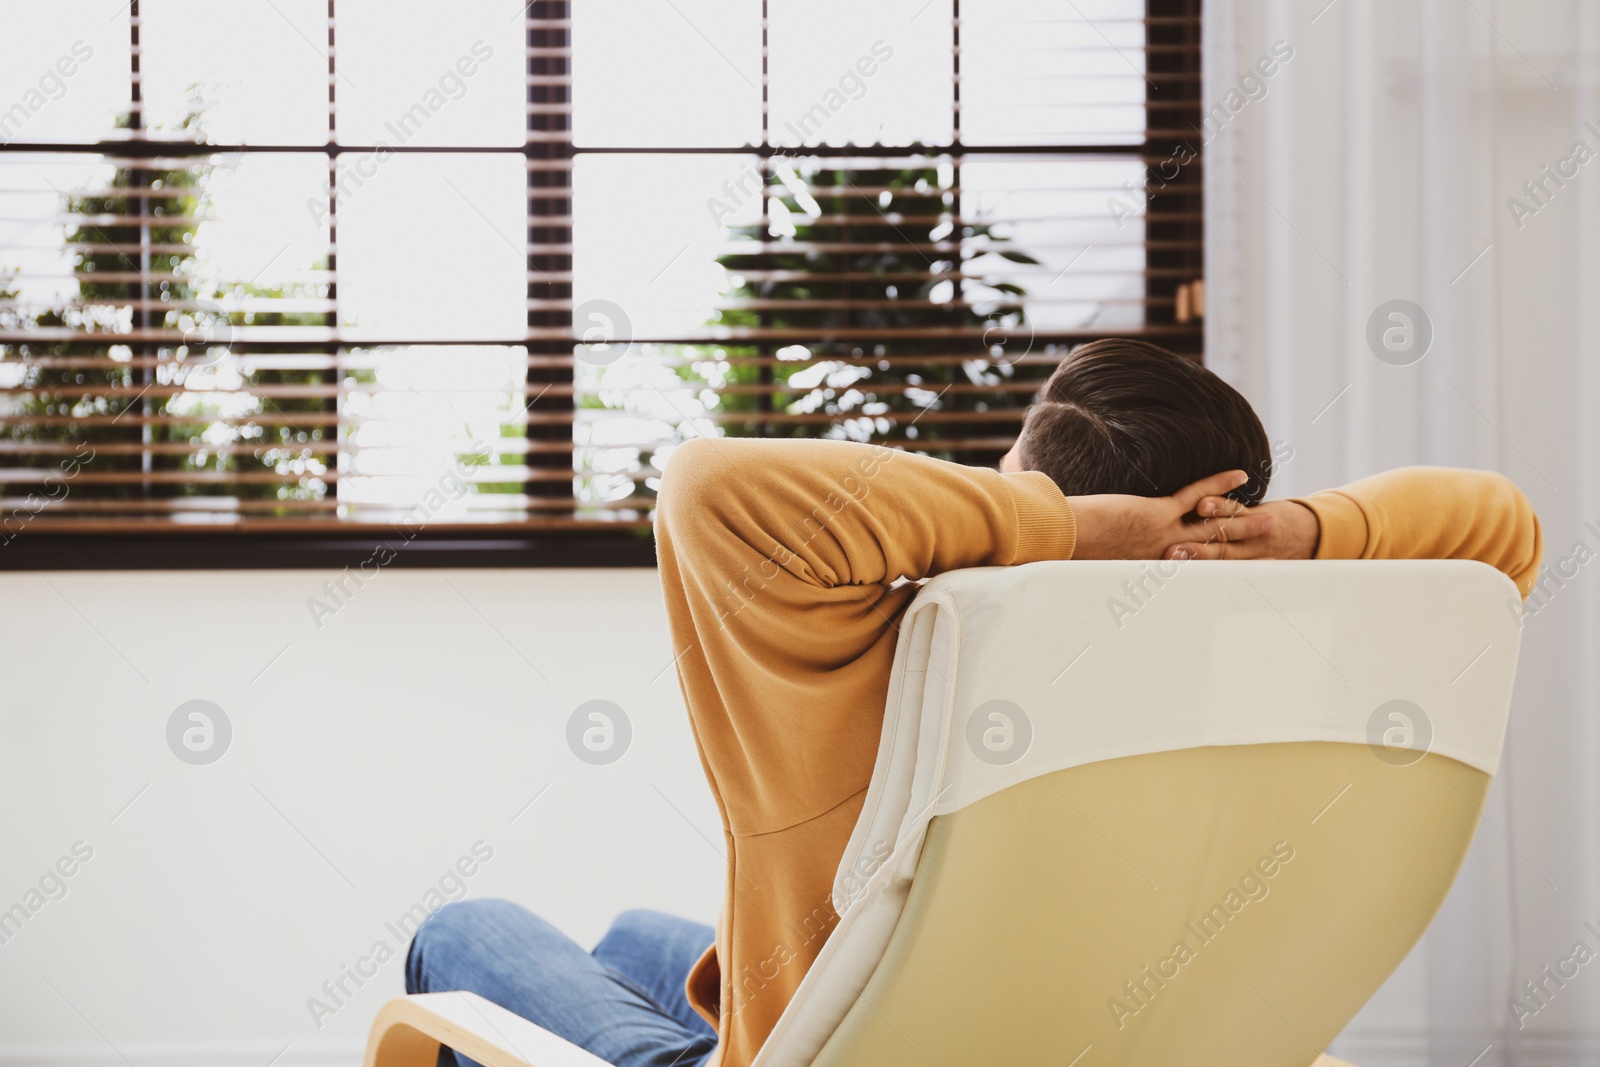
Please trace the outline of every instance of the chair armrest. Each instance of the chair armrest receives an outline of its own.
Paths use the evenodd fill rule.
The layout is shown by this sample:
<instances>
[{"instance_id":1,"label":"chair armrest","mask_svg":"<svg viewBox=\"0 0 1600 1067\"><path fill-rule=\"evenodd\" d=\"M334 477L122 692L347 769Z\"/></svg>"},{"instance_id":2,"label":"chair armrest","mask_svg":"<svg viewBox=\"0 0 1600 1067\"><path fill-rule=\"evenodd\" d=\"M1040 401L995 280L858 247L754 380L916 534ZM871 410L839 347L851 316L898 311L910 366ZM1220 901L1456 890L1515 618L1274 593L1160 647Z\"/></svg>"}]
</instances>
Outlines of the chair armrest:
<instances>
[{"instance_id":1,"label":"chair armrest","mask_svg":"<svg viewBox=\"0 0 1600 1067\"><path fill-rule=\"evenodd\" d=\"M364 1067L434 1067L440 1044L464 1054L484 1067L611 1067L588 1051L475 994L462 991L410 995L392 999L381 1008L370 1031Z\"/></svg>"}]
</instances>

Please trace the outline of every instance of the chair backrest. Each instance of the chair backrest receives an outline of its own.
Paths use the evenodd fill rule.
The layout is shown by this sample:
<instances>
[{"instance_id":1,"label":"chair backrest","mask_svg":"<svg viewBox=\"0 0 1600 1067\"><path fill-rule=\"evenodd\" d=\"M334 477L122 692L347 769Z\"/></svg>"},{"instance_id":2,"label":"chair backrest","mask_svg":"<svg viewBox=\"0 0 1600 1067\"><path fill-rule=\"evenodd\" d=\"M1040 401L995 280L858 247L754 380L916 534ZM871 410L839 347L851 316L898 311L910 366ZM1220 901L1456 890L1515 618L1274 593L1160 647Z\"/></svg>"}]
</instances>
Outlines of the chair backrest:
<instances>
[{"instance_id":1,"label":"chair backrest","mask_svg":"<svg viewBox=\"0 0 1600 1067\"><path fill-rule=\"evenodd\" d=\"M1443 900L1470 842L1499 757L1520 639L1515 586L1496 570L1470 561L1144 564L1071 562L958 572L928 582L903 623L874 780L834 888L842 920L758 1059L758 1067L913 1067L931 1062L1098 1067L1221 1063L1305 1067L1335 1036L1414 945Z\"/></svg>"}]
</instances>

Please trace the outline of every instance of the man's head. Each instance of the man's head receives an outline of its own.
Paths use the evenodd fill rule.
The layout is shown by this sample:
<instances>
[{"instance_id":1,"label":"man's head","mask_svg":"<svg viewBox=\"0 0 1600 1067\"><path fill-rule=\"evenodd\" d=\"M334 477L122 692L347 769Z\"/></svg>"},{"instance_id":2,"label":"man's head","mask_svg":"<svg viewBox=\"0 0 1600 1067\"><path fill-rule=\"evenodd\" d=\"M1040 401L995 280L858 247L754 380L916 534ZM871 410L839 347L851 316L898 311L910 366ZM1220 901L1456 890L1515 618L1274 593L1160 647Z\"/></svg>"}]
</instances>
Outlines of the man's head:
<instances>
[{"instance_id":1,"label":"man's head","mask_svg":"<svg viewBox=\"0 0 1600 1067\"><path fill-rule=\"evenodd\" d=\"M1170 495L1186 485L1220 471L1240 469L1251 479L1228 496L1252 505L1264 498L1271 472L1271 450L1264 428L1248 402L1225 382L1199 364L1141 340L1105 338L1076 348L1047 379L1026 415L1021 436L1001 467L1006 470L1034 470L1048 474L1068 496L1113 493L1152 497Z\"/></svg>"}]
</instances>

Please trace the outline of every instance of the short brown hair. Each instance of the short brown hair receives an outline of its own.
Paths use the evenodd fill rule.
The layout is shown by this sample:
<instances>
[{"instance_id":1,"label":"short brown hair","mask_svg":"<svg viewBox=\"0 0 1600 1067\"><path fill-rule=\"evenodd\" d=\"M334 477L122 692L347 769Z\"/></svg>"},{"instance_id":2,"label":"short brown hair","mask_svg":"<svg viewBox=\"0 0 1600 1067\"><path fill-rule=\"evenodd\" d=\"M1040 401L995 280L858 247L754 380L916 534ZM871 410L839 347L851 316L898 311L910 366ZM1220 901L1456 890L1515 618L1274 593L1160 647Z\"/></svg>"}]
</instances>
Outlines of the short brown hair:
<instances>
[{"instance_id":1,"label":"short brown hair","mask_svg":"<svg viewBox=\"0 0 1600 1067\"><path fill-rule=\"evenodd\" d=\"M1247 400L1220 378L1197 363L1149 343L1132 339L1102 339L1078 347L1059 365L1041 389L1026 416L1016 452L1022 468L1047 473L1067 496L1112 493L1162 497L1209 475L1231 469L1245 470L1251 478L1228 496L1251 505L1264 499L1271 473L1271 451L1265 430Z\"/></svg>"}]
</instances>

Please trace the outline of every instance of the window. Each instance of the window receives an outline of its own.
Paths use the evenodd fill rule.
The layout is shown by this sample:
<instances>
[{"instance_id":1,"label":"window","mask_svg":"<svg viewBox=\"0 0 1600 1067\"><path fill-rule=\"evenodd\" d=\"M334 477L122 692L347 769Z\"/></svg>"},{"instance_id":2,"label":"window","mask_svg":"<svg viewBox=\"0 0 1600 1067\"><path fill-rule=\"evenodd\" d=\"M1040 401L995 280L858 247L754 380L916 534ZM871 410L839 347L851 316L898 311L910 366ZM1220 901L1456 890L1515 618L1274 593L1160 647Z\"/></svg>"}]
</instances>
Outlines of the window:
<instances>
[{"instance_id":1,"label":"window","mask_svg":"<svg viewBox=\"0 0 1600 1067\"><path fill-rule=\"evenodd\" d=\"M1031 392L1075 342L1106 335L1141 335L1199 359L1202 333L1198 0L902 0L875 6L834 0L656 0L628 7L552 1L398 5L377 0L282 0L244 7L187 0L133 0L83 19L42 6L13 14L0 55L0 566L271 566L350 562L386 543L407 564L649 563L653 491L676 443L700 435L827 436L885 443L989 465L1010 445Z\"/></svg>"}]
</instances>

